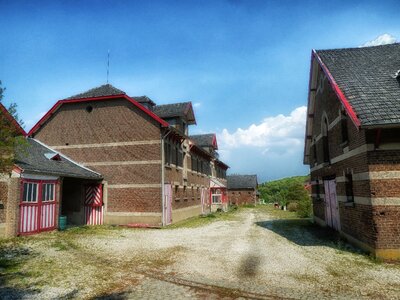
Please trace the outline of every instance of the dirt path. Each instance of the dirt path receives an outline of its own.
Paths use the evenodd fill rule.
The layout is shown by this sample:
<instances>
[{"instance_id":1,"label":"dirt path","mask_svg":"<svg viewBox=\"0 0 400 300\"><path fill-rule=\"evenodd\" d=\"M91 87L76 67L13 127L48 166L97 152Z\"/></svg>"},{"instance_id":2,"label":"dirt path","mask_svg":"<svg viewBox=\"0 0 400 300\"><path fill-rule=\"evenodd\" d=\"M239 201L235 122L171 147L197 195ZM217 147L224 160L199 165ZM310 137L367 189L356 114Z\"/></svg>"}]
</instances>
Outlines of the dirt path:
<instances>
[{"instance_id":1,"label":"dirt path","mask_svg":"<svg viewBox=\"0 0 400 300\"><path fill-rule=\"evenodd\" d=\"M377 263L343 243L325 238L327 232L311 225L305 220L278 220L267 208L252 209L243 209L230 220L216 221L200 227L153 230L109 229L78 234L60 233L47 234L24 240L18 244L28 249L29 255L25 255L20 266L13 266L15 272L6 272L1 278L0 299L54 299L65 298L136 299L287 299L322 299L326 298L347 299L400 299L400 266Z\"/></svg>"}]
</instances>

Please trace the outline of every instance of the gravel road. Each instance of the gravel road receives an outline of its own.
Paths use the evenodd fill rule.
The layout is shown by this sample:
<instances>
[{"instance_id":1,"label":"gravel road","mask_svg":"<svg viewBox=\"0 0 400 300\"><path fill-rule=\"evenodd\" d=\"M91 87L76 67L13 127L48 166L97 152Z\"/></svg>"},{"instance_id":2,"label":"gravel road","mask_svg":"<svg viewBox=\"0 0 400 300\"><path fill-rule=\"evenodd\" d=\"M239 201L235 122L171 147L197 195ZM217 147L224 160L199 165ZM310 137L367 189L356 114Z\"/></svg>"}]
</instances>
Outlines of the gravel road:
<instances>
[{"instance_id":1,"label":"gravel road","mask_svg":"<svg viewBox=\"0 0 400 300\"><path fill-rule=\"evenodd\" d=\"M72 251L58 251L51 249L41 240L31 242L29 246L36 255L38 261L47 259L59 268L71 270L47 285L43 285L34 292L25 294L15 294L23 298L90 298L111 299L333 299L400 299L400 266L375 262L346 244L325 238L327 231L310 225L307 220L284 220L276 219L266 209L242 209L233 220L216 221L202 227L153 230L133 230L127 229L111 231L105 234L76 237L74 241L78 246Z\"/></svg>"}]
</instances>

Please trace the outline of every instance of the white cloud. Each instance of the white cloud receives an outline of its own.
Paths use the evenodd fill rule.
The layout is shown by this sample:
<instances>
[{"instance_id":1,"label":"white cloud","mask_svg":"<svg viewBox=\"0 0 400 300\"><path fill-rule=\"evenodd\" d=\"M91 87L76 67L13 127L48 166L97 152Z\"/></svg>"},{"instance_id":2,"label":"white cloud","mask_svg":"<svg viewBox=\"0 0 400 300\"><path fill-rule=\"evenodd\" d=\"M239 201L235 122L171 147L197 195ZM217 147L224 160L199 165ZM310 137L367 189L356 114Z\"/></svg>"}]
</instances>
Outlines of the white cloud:
<instances>
[{"instance_id":1,"label":"white cloud","mask_svg":"<svg viewBox=\"0 0 400 300\"><path fill-rule=\"evenodd\" d=\"M242 147L253 147L262 148L261 153L265 154L271 151L288 147L289 151L291 147L303 144L304 140L304 134L307 108L304 105L295 109L287 116L281 114L276 116L266 118L259 124L253 124L246 128L245 129L239 128L231 134L226 128L219 134L218 139L222 149L227 150Z\"/></svg>"},{"instance_id":2,"label":"white cloud","mask_svg":"<svg viewBox=\"0 0 400 300\"><path fill-rule=\"evenodd\" d=\"M194 108L197 108L201 106L201 103L199 102L195 102L193 105Z\"/></svg>"},{"instance_id":3,"label":"white cloud","mask_svg":"<svg viewBox=\"0 0 400 300\"><path fill-rule=\"evenodd\" d=\"M229 173L258 174L259 182L263 182L267 179L274 179L289 176L308 174L309 170L308 166L303 165L303 160L304 138L307 108L304 105L293 110L290 114L286 115L281 114L264 118L259 124L252 124L246 128L239 128L231 132L226 128L217 134L220 155L222 160L230 166Z\"/></svg>"},{"instance_id":4,"label":"white cloud","mask_svg":"<svg viewBox=\"0 0 400 300\"><path fill-rule=\"evenodd\" d=\"M361 47L366 47L382 45L391 44L396 42L396 38L393 36L389 34L386 33L379 36L373 40L367 42L360 46Z\"/></svg>"}]
</instances>

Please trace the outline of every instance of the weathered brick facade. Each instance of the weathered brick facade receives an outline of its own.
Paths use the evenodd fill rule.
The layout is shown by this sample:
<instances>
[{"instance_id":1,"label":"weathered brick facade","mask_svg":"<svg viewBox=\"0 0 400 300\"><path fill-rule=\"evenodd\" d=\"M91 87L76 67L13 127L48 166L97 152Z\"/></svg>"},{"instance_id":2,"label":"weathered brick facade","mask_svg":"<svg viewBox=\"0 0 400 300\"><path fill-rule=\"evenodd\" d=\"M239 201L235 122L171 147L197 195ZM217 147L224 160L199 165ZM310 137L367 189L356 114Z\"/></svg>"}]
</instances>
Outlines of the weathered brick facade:
<instances>
[{"instance_id":1,"label":"weathered brick facade","mask_svg":"<svg viewBox=\"0 0 400 300\"><path fill-rule=\"evenodd\" d=\"M339 231L351 241L380 257L387 259L400 259L400 196L400 131L395 129L369 129L357 128L350 118L346 117L345 109L334 92L329 81L319 67L317 82L318 86L315 90L315 98L314 111L312 115L312 136L310 136L309 161L311 173L313 206L315 221L326 226L326 193L324 189L324 181L336 179L337 210L340 227ZM349 189L349 174L352 178L351 195ZM344 140L343 130L347 131L348 138ZM329 161L325 160L328 152ZM328 131L324 123L328 124ZM329 151L326 151L327 143Z\"/></svg>"},{"instance_id":2,"label":"weathered brick facade","mask_svg":"<svg viewBox=\"0 0 400 300\"><path fill-rule=\"evenodd\" d=\"M253 205L257 203L257 195L256 190L252 189L253 190L247 189L237 189L233 190L229 189L228 192L228 196L230 204L235 205L253 204Z\"/></svg>"},{"instance_id":3,"label":"weathered brick facade","mask_svg":"<svg viewBox=\"0 0 400 300\"><path fill-rule=\"evenodd\" d=\"M112 224L143 223L157 225L163 224L163 184L170 184L172 188L172 221L175 222L187 217L198 215L201 211L201 189L210 187L210 176L192 170L191 161L190 143L186 136L187 130L182 119L174 120L182 126L178 128L168 128L123 96L93 101L84 99L76 101L68 101L59 106L47 120L33 131L32 136L89 168L101 174L104 178L107 199L105 215L105 222ZM177 164L166 160L165 147L167 142L173 149L183 155L184 159ZM206 154L209 165L212 160L212 156ZM167 113L163 107L163 113ZM168 136L168 142L164 137Z\"/></svg>"}]
</instances>

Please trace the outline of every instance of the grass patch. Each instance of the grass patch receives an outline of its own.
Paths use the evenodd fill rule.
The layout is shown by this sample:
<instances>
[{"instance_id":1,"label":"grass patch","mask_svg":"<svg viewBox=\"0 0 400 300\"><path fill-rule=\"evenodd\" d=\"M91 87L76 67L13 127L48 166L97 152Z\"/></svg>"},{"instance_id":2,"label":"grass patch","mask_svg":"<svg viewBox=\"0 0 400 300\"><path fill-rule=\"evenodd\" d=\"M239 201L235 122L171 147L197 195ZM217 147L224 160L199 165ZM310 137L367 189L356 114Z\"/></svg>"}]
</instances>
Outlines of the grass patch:
<instances>
[{"instance_id":1,"label":"grass patch","mask_svg":"<svg viewBox=\"0 0 400 300\"><path fill-rule=\"evenodd\" d=\"M271 204L268 204L264 205L259 205L257 206L258 210L266 212L276 219L301 219L297 214L296 212L292 212L287 210L286 211L276 208Z\"/></svg>"},{"instance_id":2,"label":"grass patch","mask_svg":"<svg viewBox=\"0 0 400 300\"><path fill-rule=\"evenodd\" d=\"M172 224L166 227L161 228L164 229L168 229L189 228L194 228L204 226L216 221L221 221L226 220L224 221L234 220L237 218L236 214L239 210L241 210L236 207L232 208L231 208L226 212L215 212L204 215L197 216L183 220L174 224Z\"/></svg>"}]
</instances>

